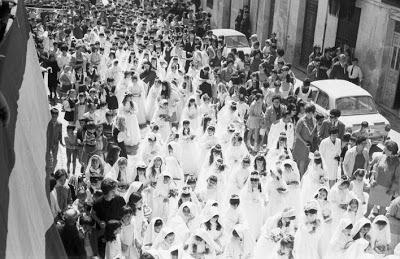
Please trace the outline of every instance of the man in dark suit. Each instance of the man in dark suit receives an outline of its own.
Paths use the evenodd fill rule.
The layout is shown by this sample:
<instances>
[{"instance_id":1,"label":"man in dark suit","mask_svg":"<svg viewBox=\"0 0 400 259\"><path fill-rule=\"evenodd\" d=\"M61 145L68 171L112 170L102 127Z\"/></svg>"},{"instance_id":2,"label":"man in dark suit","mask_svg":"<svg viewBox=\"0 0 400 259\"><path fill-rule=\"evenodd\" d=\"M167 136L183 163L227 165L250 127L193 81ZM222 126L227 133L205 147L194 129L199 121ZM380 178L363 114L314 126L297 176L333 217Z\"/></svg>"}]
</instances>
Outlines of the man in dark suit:
<instances>
[{"instance_id":1,"label":"man in dark suit","mask_svg":"<svg viewBox=\"0 0 400 259\"><path fill-rule=\"evenodd\" d=\"M330 117L322 122L321 128L320 128L318 136L320 141L325 138L329 137L329 130L334 127L338 128L338 138L342 139L345 132L345 125L341 122L338 120L341 115L341 111L337 109L332 109L330 112Z\"/></svg>"},{"instance_id":2,"label":"man in dark suit","mask_svg":"<svg viewBox=\"0 0 400 259\"><path fill-rule=\"evenodd\" d=\"M52 174L57 164L57 155L58 151L59 143L64 146L64 145L62 141L62 125L58 120L59 112L56 108L52 108L51 111L51 119L47 127L47 137L46 160L46 172L50 174Z\"/></svg>"},{"instance_id":3,"label":"man in dark suit","mask_svg":"<svg viewBox=\"0 0 400 259\"><path fill-rule=\"evenodd\" d=\"M59 230L60 236L67 254L68 258L75 258L77 259L82 258L86 258L86 253L84 245L84 240L77 227L76 222L78 218L78 212L74 209L67 209L64 214L64 221L65 221L64 225L59 226Z\"/></svg>"},{"instance_id":4,"label":"man in dark suit","mask_svg":"<svg viewBox=\"0 0 400 259\"><path fill-rule=\"evenodd\" d=\"M339 61L335 63L334 64L330 73L329 78L332 79L339 79L348 80L348 76L347 67L346 57L344 54L340 54L339 57Z\"/></svg>"}]
</instances>

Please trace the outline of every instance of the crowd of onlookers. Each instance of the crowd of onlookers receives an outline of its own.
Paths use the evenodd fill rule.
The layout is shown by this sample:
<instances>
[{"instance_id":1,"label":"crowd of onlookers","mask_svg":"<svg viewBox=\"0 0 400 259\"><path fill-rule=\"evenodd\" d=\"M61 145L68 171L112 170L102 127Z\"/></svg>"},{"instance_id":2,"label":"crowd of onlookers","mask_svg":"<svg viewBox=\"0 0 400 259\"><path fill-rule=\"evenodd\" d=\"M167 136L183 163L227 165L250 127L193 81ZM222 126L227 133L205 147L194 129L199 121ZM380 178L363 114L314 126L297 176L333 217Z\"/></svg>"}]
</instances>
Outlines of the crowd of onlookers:
<instances>
[{"instance_id":1,"label":"crowd of onlookers","mask_svg":"<svg viewBox=\"0 0 400 259\"><path fill-rule=\"evenodd\" d=\"M127 1L113 0L106 5L95 1L67 1L50 9L28 9L42 71L49 91L52 118L47 127L46 171L51 177L51 208L67 253L70 257L135 258L297 258L350 258L381 257L399 252L400 233L399 194L400 163L397 144L386 136L381 144L385 147L382 153L373 152L376 147L369 138L369 123L364 121L356 132L349 129L340 121L341 110L331 109L328 119L318 113L312 102L311 81L330 78L348 80L360 86L363 75L348 46L321 51L317 45L311 54L306 79L297 85L291 62L285 59L285 52L274 33L263 43L249 31L248 6L244 8L243 15L237 18L235 27L249 36L250 54L234 48L228 52L224 37L217 37L210 32L210 15L201 9L199 1ZM57 158L64 151L68 162L61 166Z\"/></svg>"}]
</instances>

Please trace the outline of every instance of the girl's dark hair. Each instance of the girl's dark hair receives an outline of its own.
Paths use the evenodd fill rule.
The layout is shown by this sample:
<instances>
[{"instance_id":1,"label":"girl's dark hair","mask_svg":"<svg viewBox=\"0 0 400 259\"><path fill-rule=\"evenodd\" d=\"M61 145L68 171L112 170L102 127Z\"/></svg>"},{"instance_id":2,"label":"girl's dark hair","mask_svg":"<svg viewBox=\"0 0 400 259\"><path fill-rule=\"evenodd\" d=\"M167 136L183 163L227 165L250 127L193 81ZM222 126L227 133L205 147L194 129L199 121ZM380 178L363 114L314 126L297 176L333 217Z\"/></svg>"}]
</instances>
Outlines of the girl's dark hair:
<instances>
[{"instance_id":1,"label":"girl's dark hair","mask_svg":"<svg viewBox=\"0 0 400 259\"><path fill-rule=\"evenodd\" d=\"M204 118L203 116L202 123L203 129L203 133L206 131L208 122L209 122L213 119L210 118L212 117L206 116Z\"/></svg>"},{"instance_id":2,"label":"girl's dark hair","mask_svg":"<svg viewBox=\"0 0 400 259\"><path fill-rule=\"evenodd\" d=\"M149 253L147 252L145 252L141 254L140 259L155 259L155 257Z\"/></svg>"},{"instance_id":3,"label":"girl's dark hair","mask_svg":"<svg viewBox=\"0 0 400 259\"><path fill-rule=\"evenodd\" d=\"M387 224L387 222L383 220L379 220L375 223L378 225L381 225L386 226Z\"/></svg>"},{"instance_id":4,"label":"girl's dark hair","mask_svg":"<svg viewBox=\"0 0 400 259\"><path fill-rule=\"evenodd\" d=\"M284 139L287 144L287 138L279 138L276 146L276 149L279 149L280 147L280 142L279 144L280 140L280 139ZM287 148L285 147L286 150L285 150L286 152L287 153L286 149L287 151Z\"/></svg>"},{"instance_id":5,"label":"girl's dark hair","mask_svg":"<svg viewBox=\"0 0 400 259\"><path fill-rule=\"evenodd\" d=\"M345 229L350 230L353 228L353 224L349 224Z\"/></svg>"},{"instance_id":6,"label":"girl's dark hair","mask_svg":"<svg viewBox=\"0 0 400 259\"><path fill-rule=\"evenodd\" d=\"M209 161L209 165L213 164L215 158L214 157L214 152L216 152L220 154L222 159L223 159L223 155L221 150L219 150L215 147L213 147L210 152Z\"/></svg>"},{"instance_id":7,"label":"girl's dark hair","mask_svg":"<svg viewBox=\"0 0 400 259\"><path fill-rule=\"evenodd\" d=\"M49 182L50 188L50 192L53 190L56 184L57 183L55 178L51 176L50 177Z\"/></svg>"},{"instance_id":8,"label":"girl's dark hair","mask_svg":"<svg viewBox=\"0 0 400 259\"><path fill-rule=\"evenodd\" d=\"M178 207L180 207L183 202L182 199L182 197L180 197L178 201ZM191 197L190 200L191 201L192 201ZM182 195L181 194L181 196L182 196Z\"/></svg>"},{"instance_id":9,"label":"girl's dark hair","mask_svg":"<svg viewBox=\"0 0 400 259\"><path fill-rule=\"evenodd\" d=\"M150 169L151 175L154 177L156 177L157 173L155 169L155 163L153 163L152 167ZM161 167L163 163L162 160L161 158L161 160Z\"/></svg>"},{"instance_id":10,"label":"girl's dark hair","mask_svg":"<svg viewBox=\"0 0 400 259\"><path fill-rule=\"evenodd\" d=\"M63 176L69 177L68 176L68 175L66 171L64 170L66 169L58 169L54 174L54 178L57 180L61 178Z\"/></svg>"},{"instance_id":11,"label":"girl's dark hair","mask_svg":"<svg viewBox=\"0 0 400 259\"><path fill-rule=\"evenodd\" d=\"M109 220L106 224L105 228L105 232L104 236L107 242L113 241L117 238L116 237L114 233L115 230L121 227L121 222L117 220Z\"/></svg>"},{"instance_id":12,"label":"girl's dark hair","mask_svg":"<svg viewBox=\"0 0 400 259\"><path fill-rule=\"evenodd\" d=\"M240 205L240 200L232 199L231 198L229 202L230 204L231 205Z\"/></svg>"},{"instance_id":13,"label":"girl's dark hair","mask_svg":"<svg viewBox=\"0 0 400 259\"><path fill-rule=\"evenodd\" d=\"M154 227L162 226L163 225L163 221L161 219L157 219L154 224Z\"/></svg>"},{"instance_id":14,"label":"girl's dark hair","mask_svg":"<svg viewBox=\"0 0 400 259\"><path fill-rule=\"evenodd\" d=\"M245 58L243 50L239 50L237 53L238 56L241 61L244 61Z\"/></svg>"},{"instance_id":15,"label":"girl's dark hair","mask_svg":"<svg viewBox=\"0 0 400 259\"><path fill-rule=\"evenodd\" d=\"M305 112L308 113L315 113L316 111L316 107L312 104L307 104L305 107Z\"/></svg>"},{"instance_id":16,"label":"girl's dark hair","mask_svg":"<svg viewBox=\"0 0 400 259\"><path fill-rule=\"evenodd\" d=\"M209 219L208 221L204 223L206 227L206 229L210 231L211 229L211 223ZM216 229L217 231L221 230L222 226L219 222L219 219L217 219L216 224Z\"/></svg>"},{"instance_id":17,"label":"girl's dark hair","mask_svg":"<svg viewBox=\"0 0 400 259\"><path fill-rule=\"evenodd\" d=\"M352 199L349 201L349 205L353 203L356 203L359 208L359 203L357 199Z\"/></svg>"},{"instance_id":18,"label":"girl's dark hair","mask_svg":"<svg viewBox=\"0 0 400 259\"><path fill-rule=\"evenodd\" d=\"M133 209L129 206L125 205L127 206L123 206L122 211L122 217L128 215L132 215L133 213Z\"/></svg>"},{"instance_id":19,"label":"girl's dark hair","mask_svg":"<svg viewBox=\"0 0 400 259\"><path fill-rule=\"evenodd\" d=\"M393 155L396 155L398 152L398 146L396 142L392 140L387 140L384 144L384 145L387 149L387 150L391 151Z\"/></svg>"},{"instance_id":20,"label":"girl's dark hair","mask_svg":"<svg viewBox=\"0 0 400 259\"><path fill-rule=\"evenodd\" d=\"M170 97L171 91L169 83L166 81L162 81L161 84L163 86L165 86L165 89L161 89L161 96L163 96L163 99L169 99Z\"/></svg>"},{"instance_id":21,"label":"girl's dark hair","mask_svg":"<svg viewBox=\"0 0 400 259\"><path fill-rule=\"evenodd\" d=\"M326 199L327 201L328 193L328 192L326 188L321 188L317 191L319 192L320 191L324 191L326 195L325 201ZM315 198L317 198L319 194L317 194L316 193Z\"/></svg>"},{"instance_id":22,"label":"girl's dark hair","mask_svg":"<svg viewBox=\"0 0 400 259\"><path fill-rule=\"evenodd\" d=\"M190 136L190 127L188 128L183 128L182 131L182 135L185 136Z\"/></svg>"},{"instance_id":23,"label":"girl's dark hair","mask_svg":"<svg viewBox=\"0 0 400 259\"><path fill-rule=\"evenodd\" d=\"M276 51L279 56L283 56L285 53L285 51L283 49L279 48L280 49L276 49L278 50Z\"/></svg>"},{"instance_id":24,"label":"girl's dark hair","mask_svg":"<svg viewBox=\"0 0 400 259\"><path fill-rule=\"evenodd\" d=\"M256 161L262 161L263 163L263 171L267 170L266 169L266 161L264 157L262 156L256 156L254 162L254 169L257 170L257 165Z\"/></svg>"},{"instance_id":25,"label":"girl's dark hair","mask_svg":"<svg viewBox=\"0 0 400 259\"><path fill-rule=\"evenodd\" d=\"M109 192L117 187L117 184L114 180L108 178L104 179L101 183L101 189L103 193L103 195L107 195Z\"/></svg>"},{"instance_id":26,"label":"girl's dark hair","mask_svg":"<svg viewBox=\"0 0 400 259\"><path fill-rule=\"evenodd\" d=\"M353 238L353 240L356 240L361 238L360 231L358 232L357 233ZM369 227L370 229L371 225L370 223L368 223L364 224L360 229L361 231L361 228L368 227Z\"/></svg>"},{"instance_id":27,"label":"girl's dark hair","mask_svg":"<svg viewBox=\"0 0 400 259\"><path fill-rule=\"evenodd\" d=\"M116 161L117 161L119 157L119 153L121 150L122 149L118 146L114 144L112 144L111 146L110 144L108 155L107 153L106 162L109 163L112 167Z\"/></svg>"},{"instance_id":28,"label":"girl's dark hair","mask_svg":"<svg viewBox=\"0 0 400 259\"><path fill-rule=\"evenodd\" d=\"M136 207L136 203L142 199L142 195L140 193L134 192L136 193L132 193L129 198L127 205L131 207L133 214L134 215L136 215L137 208Z\"/></svg>"}]
</instances>

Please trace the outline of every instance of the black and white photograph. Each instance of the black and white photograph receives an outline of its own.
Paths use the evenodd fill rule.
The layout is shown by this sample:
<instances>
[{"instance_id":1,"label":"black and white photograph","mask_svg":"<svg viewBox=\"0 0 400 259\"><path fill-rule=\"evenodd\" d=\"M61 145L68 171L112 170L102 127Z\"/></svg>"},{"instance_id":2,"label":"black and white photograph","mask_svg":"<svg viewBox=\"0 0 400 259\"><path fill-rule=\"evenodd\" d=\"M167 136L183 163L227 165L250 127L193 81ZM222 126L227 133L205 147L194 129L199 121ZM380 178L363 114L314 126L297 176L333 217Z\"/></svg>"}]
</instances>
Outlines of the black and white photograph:
<instances>
[{"instance_id":1,"label":"black and white photograph","mask_svg":"<svg viewBox=\"0 0 400 259\"><path fill-rule=\"evenodd\" d=\"M0 0L0 259L400 259L400 0Z\"/></svg>"}]
</instances>

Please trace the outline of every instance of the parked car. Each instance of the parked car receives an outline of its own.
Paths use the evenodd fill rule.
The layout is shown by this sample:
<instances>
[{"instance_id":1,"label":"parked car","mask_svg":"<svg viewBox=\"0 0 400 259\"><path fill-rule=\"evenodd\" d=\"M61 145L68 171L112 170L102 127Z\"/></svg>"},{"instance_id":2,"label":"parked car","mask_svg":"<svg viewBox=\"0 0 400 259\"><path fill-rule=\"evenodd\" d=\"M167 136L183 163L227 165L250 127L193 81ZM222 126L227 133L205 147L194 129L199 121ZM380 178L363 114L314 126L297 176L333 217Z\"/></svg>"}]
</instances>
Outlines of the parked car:
<instances>
[{"instance_id":1,"label":"parked car","mask_svg":"<svg viewBox=\"0 0 400 259\"><path fill-rule=\"evenodd\" d=\"M352 128L353 132L359 130L363 121L367 121L369 124L369 137L374 145L383 139L385 130L385 126L389 124L388 120L380 114L372 97L366 90L346 80L340 80L331 79L327 80L311 81L312 101L315 105L318 113L327 117L329 116L329 110L336 108L341 111L341 117L338 119L343 122L347 128ZM300 83L296 86L298 87L302 84Z\"/></svg>"},{"instance_id":2,"label":"parked car","mask_svg":"<svg viewBox=\"0 0 400 259\"><path fill-rule=\"evenodd\" d=\"M223 54L225 56L229 53L232 48L236 48L238 51L241 50L246 54L250 54L251 50L248 40L244 34L238 31L231 29L213 29L215 30L211 30L212 34L216 36L216 37L223 36L224 36L225 39L226 49Z\"/></svg>"}]
</instances>

